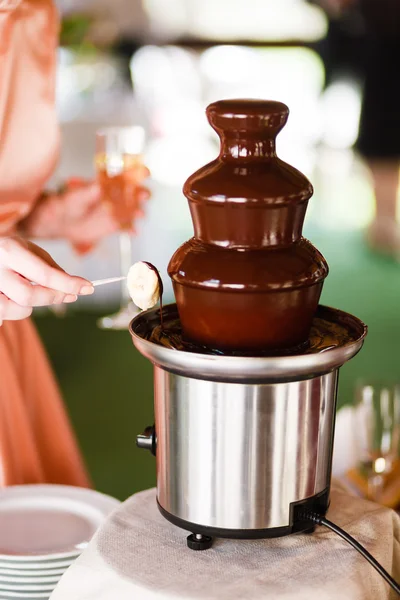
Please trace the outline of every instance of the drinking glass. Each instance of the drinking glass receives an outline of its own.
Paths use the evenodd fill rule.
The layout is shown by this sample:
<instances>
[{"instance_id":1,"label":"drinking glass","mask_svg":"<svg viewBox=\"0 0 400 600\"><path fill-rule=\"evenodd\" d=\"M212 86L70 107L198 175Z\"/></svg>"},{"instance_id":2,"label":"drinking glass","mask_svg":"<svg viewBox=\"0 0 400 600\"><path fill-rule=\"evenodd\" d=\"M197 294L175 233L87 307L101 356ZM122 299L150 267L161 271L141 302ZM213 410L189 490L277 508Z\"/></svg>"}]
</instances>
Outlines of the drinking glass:
<instances>
[{"instance_id":1,"label":"drinking glass","mask_svg":"<svg viewBox=\"0 0 400 600\"><path fill-rule=\"evenodd\" d=\"M138 125L129 127L115 127L103 128L96 133L96 152L95 161L97 176L102 192L103 200L108 206L114 217L120 225L119 243L121 275L127 275L132 261L132 226L135 215L139 209L137 194L138 185L136 177L137 170L142 164L142 155L145 139L144 129ZM121 308L117 313L101 318L98 323L101 328L108 329L126 329L134 315L138 313L138 309L130 299L125 280L123 280L121 286Z\"/></svg>"},{"instance_id":2,"label":"drinking glass","mask_svg":"<svg viewBox=\"0 0 400 600\"><path fill-rule=\"evenodd\" d=\"M383 498L386 484L399 457L400 431L400 385L389 385L377 383L361 384L356 389L355 415L355 430L356 440L358 444L360 459L358 470L367 482L366 492L369 499L378 502Z\"/></svg>"}]
</instances>

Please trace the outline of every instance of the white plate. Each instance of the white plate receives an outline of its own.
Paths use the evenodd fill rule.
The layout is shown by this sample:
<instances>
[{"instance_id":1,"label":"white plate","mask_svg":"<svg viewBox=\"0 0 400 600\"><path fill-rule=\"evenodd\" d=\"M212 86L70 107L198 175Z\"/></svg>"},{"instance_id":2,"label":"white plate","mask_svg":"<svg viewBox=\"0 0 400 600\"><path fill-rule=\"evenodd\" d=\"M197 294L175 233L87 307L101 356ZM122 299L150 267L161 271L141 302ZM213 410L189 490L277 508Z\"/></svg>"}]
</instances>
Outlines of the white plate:
<instances>
[{"instance_id":1,"label":"white plate","mask_svg":"<svg viewBox=\"0 0 400 600\"><path fill-rule=\"evenodd\" d=\"M12 571L16 574L28 574L29 571L38 571L40 575L46 570L64 570L70 566L78 557L74 557L66 560L53 561L49 562L44 561L34 562L22 562L0 561L0 572Z\"/></svg>"},{"instance_id":2,"label":"white plate","mask_svg":"<svg viewBox=\"0 0 400 600\"><path fill-rule=\"evenodd\" d=\"M52 592L30 592L24 593L8 591L4 592L5 591L0 591L0 600L9 600L12 598L18 600L29 600L38 598L45 599L49 598Z\"/></svg>"},{"instance_id":3,"label":"white plate","mask_svg":"<svg viewBox=\"0 0 400 600\"><path fill-rule=\"evenodd\" d=\"M0 587L8 587L8 583L13 585L17 584L23 586L27 584L48 584L58 582L64 572L62 572L56 575L41 577L5 576L0 575Z\"/></svg>"},{"instance_id":4,"label":"white plate","mask_svg":"<svg viewBox=\"0 0 400 600\"><path fill-rule=\"evenodd\" d=\"M31 592L42 593L51 593L57 585L57 582L50 584L35 585L33 584L22 585L16 584L0 584L0 594L4 594L11 591L17 593L21 593L23 594Z\"/></svg>"},{"instance_id":5,"label":"white plate","mask_svg":"<svg viewBox=\"0 0 400 600\"><path fill-rule=\"evenodd\" d=\"M0 600L37 600L35 599L49 600L52 592L37 593L31 592L23 595L12 592L0 592Z\"/></svg>"},{"instance_id":6,"label":"white plate","mask_svg":"<svg viewBox=\"0 0 400 600\"><path fill-rule=\"evenodd\" d=\"M67 569L69 565L64 567L56 569L16 569L0 568L0 577L30 577L41 578L45 576L51 576L55 577L60 575L64 573Z\"/></svg>"},{"instance_id":7,"label":"white plate","mask_svg":"<svg viewBox=\"0 0 400 600\"><path fill-rule=\"evenodd\" d=\"M48 485L26 485L3 488L0 493L0 561L10 563L44 561L77 557L86 546L99 526L110 512L119 505L119 501L94 491L70 486Z\"/></svg>"},{"instance_id":8,"label":"white plate","mask_svg":"<svg viewBox=\"0 0 400 600\"><path fill-rule=\"evenodd\" d=\"M55 560L46 560L41 556L38 557L34 556L29 556L30 560L20 560L22 559L12 560L4 559L2 555L0 555L0 571L2 568L13 569L49 569L66 567L73 563L80 555L80 552L79 554Z\"/></svg>"}]
</instances>

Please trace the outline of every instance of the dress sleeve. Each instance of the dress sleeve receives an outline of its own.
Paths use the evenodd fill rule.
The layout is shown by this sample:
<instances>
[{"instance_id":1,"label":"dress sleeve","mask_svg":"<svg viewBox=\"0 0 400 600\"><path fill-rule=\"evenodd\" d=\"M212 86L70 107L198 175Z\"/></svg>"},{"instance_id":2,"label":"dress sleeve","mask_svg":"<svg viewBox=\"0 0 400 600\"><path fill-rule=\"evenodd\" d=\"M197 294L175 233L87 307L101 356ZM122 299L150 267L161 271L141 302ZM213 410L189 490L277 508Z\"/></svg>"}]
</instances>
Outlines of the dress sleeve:
<instances>
[{"instance_id":1,"label":"dress sleeve","mask_svg":"<svg viewBox=\"0 0 400 600\"><path fill-rule=\"evenodd\" d=\"M0 235L9 235L14 231L18 223L30 213L57 163L59 150L59 130L55 105L55 73L59 27L58 13L53 0L0 0L0 71L1 75L0 92Z\"/></svg>"}]
</instances>

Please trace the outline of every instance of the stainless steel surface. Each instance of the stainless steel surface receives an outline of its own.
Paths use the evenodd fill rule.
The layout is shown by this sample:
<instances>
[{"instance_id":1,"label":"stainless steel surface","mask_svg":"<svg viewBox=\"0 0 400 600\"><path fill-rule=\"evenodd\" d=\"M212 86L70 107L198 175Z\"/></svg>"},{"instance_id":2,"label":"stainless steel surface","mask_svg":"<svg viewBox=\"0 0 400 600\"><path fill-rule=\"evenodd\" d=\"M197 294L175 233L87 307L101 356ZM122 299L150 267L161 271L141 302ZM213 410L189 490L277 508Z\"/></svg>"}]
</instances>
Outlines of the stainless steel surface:
<instances>
[{"instance_id":1,"label":"stainless steel surface","mask_svg":"<svg viewBox=\"0 0 400 600\"><path fill-rule=\"evenodd\" d=\"M224 383L184 377L155 367L155 410L157 441L157 478L158 500L162 507L176 517L205 526L232 529L259 529L288 526L290 503L313 495L324 490L330 483L337 377L337 370L315 378L292 382L268 384L252 384ZM260 359L268 364L269 359Z\"/></svg>"},{"instance_id":2,"label":"stainless steel surface","mask_svg":"<svg viewBox=\"0 0 400 600\"><path fill-rule=\"evenodd\" d=\"M152 436L140 434L136 436L136 443L137 447L151 451L152 451L153 443Z\"/></svg>"},{"instance_id":3,"label":"stainless steel surface","mask_svg":"<svg viewBox=\"0 0 400 600\"><path fill-rule=\"evenodd\" d=\"M237 357L194 353L166 348L146 340L145 336L160 319L159 309L153 309L141 314L133 320L130 327L133 343L141 353L152 361L155 367L155 411L157 442L157 478L158 500L162 508L175 517L205 527L234 530L252 530L290 526L290 504L324 491L330 484L338 368L360 350L368 329L358 318L338 310L320 306L317 316L344 327L343 342L319 352L276 357ZM164 307L164 319L177 318L176 305Z\"/></svg>"},{"instance_id":4,"label":"stainless steel surface","mask_svg":"<svg viewBox=\"0 0 400 600\"><path fill-rule=\"evenodd\" d=\"M162 367L174 373L196 378L217 381L258 383L267 382L296 380L301 378L317 376L338 368L355 355L361 348L367 332L366 326L357 318L338 310L320 306L319 310L332 315L332 319L341 318L347 323L351 340L347 343L318 353L287 356L261 357L238 357L202 354L170 349L148 341L142 337L143 331L160 322L159 309L152 309L142 313L133 319L130 326L130 330L133 342L137 349L154 364ZM177 317L176 304L165 306L163 313L165 318Z\"/></svg>"},{"instance_id":5,"label":"stainless steel surface","mask_svg":"<svg viewBox=\"0 0 400 600\"><path fill-rule=\"evenodd\" d=\"M147 426L142 434L137 435L136 440L136 444L138 448L149 450L155 457L156 453L156 449L157 443L155 428L153 424L152 426Z\"/></svg>"}]
</instances>

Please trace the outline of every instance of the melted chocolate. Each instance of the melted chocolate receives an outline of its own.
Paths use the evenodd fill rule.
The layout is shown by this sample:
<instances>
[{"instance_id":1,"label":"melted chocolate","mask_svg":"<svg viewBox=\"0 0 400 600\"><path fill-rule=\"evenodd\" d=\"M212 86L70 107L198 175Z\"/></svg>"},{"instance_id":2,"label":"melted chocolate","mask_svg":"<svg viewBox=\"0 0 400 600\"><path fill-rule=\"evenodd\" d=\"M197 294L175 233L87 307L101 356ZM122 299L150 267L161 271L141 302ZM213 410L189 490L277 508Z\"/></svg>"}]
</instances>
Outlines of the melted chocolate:
<instances>
[{"instance_id":1,"label":"melted chocolate","mask_svg":"<svg viewBox=\"0 0 400 600\"><path fill-rule=\"evenodd\" d=\"M354 324L340 317L346 313L321 308L313 322L308 340L300 346L278 353L282 356L317 353L341 346L354 341L359 338L360 332L354 330ZM254 353L239 351L222 351L218 349L196 344L185 339L179 318L167 317L164 321L164 327L157 325L148 327L140 333L141 337L161 346L175 350L200 353L212 355L246 356L261 357L279 355L268 349ZM334 321L331 315L329 311L334 312Z\"/></svg>"},{"instance_id":2,"label":"melted chocolate","mask_svg":"<svg viewBox=\"0 0 400 600\"><path fill-rule=\"evenodd\" d=\"M168 272L172 279L183 335L186 342L211 351L250 353L259 351L280 354L307 343L328 267L324 258L301 234L308 201L313 191L310 183L299 171L277 158L274 139L287 121L289 109L280 102L256 100L224 100L210 105L207 109L208 120L220 137L221 147L219 157L192 175L184 185L184 192L188 200L194 227L194 237L177 250L169 263Z\"/></svg>"},{"instance_id":3,"label":"melted chocolate","mask_svg":"<svg viewBox=\"0 0 400 600\"><path fill-rule=\"evenodd\" d=\"M151 270L155 272L157 276L158 280L159 288L160 300L159 298L160 308L160 323L161 331L163 328L163 294L164 288L162 279L157 268L151 263L147 261L143 261L149 268Z\"/></svg>"}]
</instances>

